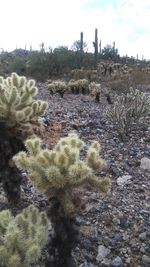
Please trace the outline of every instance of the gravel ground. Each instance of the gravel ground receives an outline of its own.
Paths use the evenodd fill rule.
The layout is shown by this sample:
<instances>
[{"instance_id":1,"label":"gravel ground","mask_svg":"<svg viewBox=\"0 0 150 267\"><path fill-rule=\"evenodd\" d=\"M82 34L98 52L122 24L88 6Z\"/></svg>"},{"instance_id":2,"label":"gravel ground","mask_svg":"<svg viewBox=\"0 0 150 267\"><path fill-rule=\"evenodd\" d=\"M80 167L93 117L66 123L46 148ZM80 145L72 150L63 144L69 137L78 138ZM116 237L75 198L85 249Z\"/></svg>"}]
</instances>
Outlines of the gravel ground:
<instances>
[{"instance_id":1,"label":"gravel ground","mask_svg":"<svg viewBox=\"0 0 150 267\"><path fill-rule=\"evenodd\" d=\"M97 174L98 178L109 177L111 181L110 192L106 195L101 195L95 190L83 189L80 193L86 204L85 209L80 212L76 217L76 223L79 228L80 234L80 241L74 250L73 253L79 267L142 267L150 267L150 161L150 126L149 128L150 116L146 118L147 128L131 133L127 141L122 143L114 132L112 126L107 119L105 115L105 109L113 107L107 103L106 97L102 95L100 103L95 103L93 98L89 96L66 94L63 99L58 95L51 96L47 90L45 85L39 84L39 98L48 101L49 107L46 113L41 119L44 122L47 133L41 134L46 144L51 147L56 143L59 138L65 136L72 130L76 130L80 137L88 144L93 140L99 141L102 148L101 153L103 158L106 160L107 166L103 172ZM32 185L25 180L22 186L22 199L21 204L13 210L14 214L24 207L32 203L44 210L47 206L47 202L44 196L33 188ZM1 192L0 201L0 209L9 207L6 200L3 192ZM46 248L43 257L35 266L44 266L44 260L46 256ZM147 162L147 167L141 165L142 160ZM115 92L112 98L115 99Z\"/></svg>"}]
</instances>

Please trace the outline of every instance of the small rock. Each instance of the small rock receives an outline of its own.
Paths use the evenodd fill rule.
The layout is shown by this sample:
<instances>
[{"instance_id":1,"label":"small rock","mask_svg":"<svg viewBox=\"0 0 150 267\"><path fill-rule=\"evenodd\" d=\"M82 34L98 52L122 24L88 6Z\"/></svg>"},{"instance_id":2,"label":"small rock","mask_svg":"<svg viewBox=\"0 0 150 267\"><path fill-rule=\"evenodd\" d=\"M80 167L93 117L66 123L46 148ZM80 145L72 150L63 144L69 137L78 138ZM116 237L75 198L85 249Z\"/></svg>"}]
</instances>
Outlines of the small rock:
<instances>
[{"instance_id":1,"label":"small rock","mask_svg":"<svg viewBox=\"0 0 150 267\"><path fill-rule=\"evenodd\" d=\"M144 232L140 234L139 235L140 240L144 241L145 239L146 241L147 236L146 232Z\"/></svg>"},{"instance_id":2,"label":"small rock","mask_svg":"<svg viewBox=\"0 0 150 267\"><path fill-rule=\"evenodd\" d=\"M123 176L118 178L117 181L117 183L120 187L121 186L127 185L131 183L132 176L130 175L123 175Z\"/></svg>"},{"instance_id":3,"label":"small rock","mask_svg":"<svg viewBox=\"0 0 150 267\"><path fill-rule=\"evenodd\" d=\"M118 256L112 261L111 266L112 267L122 267L123 265L122 259Z\"/></svg>"},{"instance_id":4,"label":"small rock","mask_svg":"<svg viewBox=\"0 0 150 267\"><path fill-rule=\"evenodd\" d=\"M148 255L143 255L142 258L142 262L144 265L144 267L149 267L150 265L150 257L146 256Z\"/></svg>"},{"instance_id":5,"label":"small rock","mask_svg":"<svg viewBox=\"0 0 150 267\"><path fill-rule=\"evenodd\" d=\"M129 264L131 263L131 258L129 256L126 260L126 263Z\"/></svg>"},{"instance_id":6,"label":"small rock","mask_svg":"<svg viewBox=\"0 0 150 267\"><path fill-rule=\"evenodd\" d=\"M118 233L116 234L115 235L111 241L111 245L113 248L117 248L120 247L122 240L123 242L123 238L122 234Z\"/></svg>"},{"instance_id":7,"label":"small rock","mask_svg":"<svg viewBox=\"0 0 150 267\"><path fill-rule=\"evenodd\" d=\"M98 254L96 259L99 263L100 262L105 258L106 258L107 255L111 252L110 249L109 249L102 245L101 244L98 248Z\"/></svg>"},{"instance_id":8,"label":"small rock","mask_svg":"<svg viewBox=\"0 0 150 267\"><path fill-rule=\"evenodd\" d=\"M101 267L109 267L111 262L111 260L106 258L101 262Z\"/></svg>"},{"instance_id":9,"label":"small rock","mask_svg":"<svg viewBox=\"0 0 150 267\"><path fill-rule=\"evenodd\" d=\"M143 157L141 160L141 166L140 164L141 169L146 170L150 170L150 159L146 157Z\"/></svg>"},{"instance_id":10,"label":"small rock","mask_svg":"<svg viewBox=\"0 0 150 267\"><path fill-rule=\"evenodd\" d=\"M79 226L85 223L85 222L80 216L76 216L75 220L75 224L78 226Z\"/></svg>"},{"instance_id":11,"label":"small rock","mask_svg":"<svg viewBox=\"0 0 150 267\"><path fill-rule=\"evenodd\" d=\"M86 262L80 265L78 266L81 267L96 267L94 265L88 262Z\"/></svg>"},{"instance_id":12,"label":"small rock","mask_svg":"<svg viewBox=\"0 0 150 267\"><path fill-rule=\"evenodd\" d=\"M130 225L130 223L127 216L122 216L120 219L120 225L122 229L127 229Z\"/></svg>"},{"instance_id":13,"label":"small rock","mask_svg":"<svg viewBox=\"0 0 150 267\"><path fill-rule=\"evenodd\" d=\"M92 244L90 240L89 239L85 239L82 244L85 249L87 250L91 250L92 248Z\"/></svg>"},{"instance_id":14,"label":"small rock","mask_svg":"<svg viewBox=\"0 0 150 267\"><path fill-rule=\"evenodd\" d=\"M84 256L86 261L90 263L91 262L93 262L95 258L91 255L89 254Z\"/></svg>"},{"instance_id":15,"label":"small rock","mask_svg":"<svg viewBox=\"0 0 150 267\"><path fill-rule=\"evenodd\" d=\"M110 168L110 172L114 175L117 176L121 175L121 169L115 166L111 166Z\"/></svg>"}]
</instances>

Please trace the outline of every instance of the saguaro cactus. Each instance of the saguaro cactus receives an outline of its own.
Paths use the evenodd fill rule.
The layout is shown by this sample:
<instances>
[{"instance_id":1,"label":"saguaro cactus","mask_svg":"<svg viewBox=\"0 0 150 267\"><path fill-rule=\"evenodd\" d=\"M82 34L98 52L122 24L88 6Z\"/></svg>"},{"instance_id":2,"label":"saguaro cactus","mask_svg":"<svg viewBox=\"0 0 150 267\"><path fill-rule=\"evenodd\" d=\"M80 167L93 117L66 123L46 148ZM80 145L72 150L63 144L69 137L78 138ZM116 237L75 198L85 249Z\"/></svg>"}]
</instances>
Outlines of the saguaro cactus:
<instances>
[{"instance_id":1,"label":"saguaro cactus","mask_svg":"<svg viewBox=\"0 0 150 267\"><path fill-rule=\"evenodd\" d=\"M83 32L81 32L80 37L80 51L83 52Z\"/></svg>"},{"instance_id":2,"label":"saguaro cactus","mask_svg":"<svg viewBox=\"0 0 150 267\"><path fill-rule=\"evenodd\" d=\"M100 39L99 48L99 52L101 56L102 53L102 41Z\"/></svg>"},{"instance_id":3,"label":"saguaro cactus","mask_svg":"<svg viewBox=\"0 0 150 267\"><path fill-rule=\"evenodd\" d=\"M95 29L95 41L93 42L94 50L94 64L95 70L97 68L98 56L98 31L99 30Z\"/></svg>"}]
</instances>

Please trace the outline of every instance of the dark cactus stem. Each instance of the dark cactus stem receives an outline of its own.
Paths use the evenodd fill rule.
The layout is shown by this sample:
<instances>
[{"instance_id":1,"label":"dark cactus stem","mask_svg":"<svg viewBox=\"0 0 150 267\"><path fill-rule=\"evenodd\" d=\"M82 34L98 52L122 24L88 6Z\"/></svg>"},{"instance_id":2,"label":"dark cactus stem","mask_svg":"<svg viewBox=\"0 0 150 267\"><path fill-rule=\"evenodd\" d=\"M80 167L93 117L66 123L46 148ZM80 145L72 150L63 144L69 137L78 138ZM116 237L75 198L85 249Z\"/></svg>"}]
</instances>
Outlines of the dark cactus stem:
<instances>
[{"instance_id":1,"label":"dark cactus stem","mask_svg":"<svg viewBox=\"0 0 150 267\"><path fill-rule=\"evenodd\" d=\"M98 31L99 30L95 29L95 42L93 43L94 47L94 65L95 69L97 69L98 55Z\"/></svg>"},{"instance_id":2,"label":"dark cactus stem","mask_svg":"<svg viewBox=\"0 0 150 267\"><path fill-rule=\"evenodd\" d=\"M59 94L62 99L64 95L64 92L60 91Z\"/></svg>"},{"instance_id":3,"label":"dark cactus stem","mask_svg":"<svg viewBox=\"0 0 150 267\"><path fill-rule=\"evenodd\" d=\"M83 32L81 32L80 37L80 51L83 52Z\"/></svg>"},{"instance_id":4,"label":"dark cactus stem","mask_svg":"<svg viewBox=\"0 0 150 267\"><path fill-rule=\"evenodd\" d=\"M50 93L53 97L54 93L53 90L52 92L51 90Z\"/></svg>"},{"instance_id":5,"label":"dark cactus stem","mask_svg":"<svg viewBox=\"0 0 150 267\"><path fill-rule=\"evenodd\" d=\"M74 222L75 220L73 217L65 216L64 212L62 209L61 205L58 200L54 197L53 202L51 199L51 207L48 212L48 216L50 217L51 222L52 222L55 234L53 239L49 245L49 254L53 259L46 263L46 266L63 267L77 267L76 263L72 256L72 250L76 245L78 241L78 232L76 228L75 230L75 226Z\"/></svg>"},{"instance_id":6,"label":"dark cactus stem","mask_svg":"<svg viewBox=\"0 0 150 267\"><path fill-rule=\"evenodd\" d=\"M100 39L99 48L99 52L101 56L102 53L102 46L101 41Z\"/></svg>"},{"instance_id":7,"label":"dark cactus stem","mask_svg":"<svg viewBox=\"0 0 150 267\"><path fill-rule=\"evenodd\" d=\"M72 94L75 94L75 88L73 86L71 89Z\"/></svg>"},{"instance_id":8,"label":"dark cactus stem","mask_svg":"<svg viewBox=\"0 0 150 267\"><path fill-rule=\"evenodd\" d=\"M96 103L99 103L100 101L100 93L96 93L95 100Z\"/></svg>"},{"instance_id":9,"label":"dark cactus stem","mask_svg":"<svg viewBox=\"0 0 150 267\"><path fill-rule=\"evenodd\" d=\"M113 104L113 102L110 95L108 94L105 95L107 100L108 104Z\"/></svg>"},{"instance_id":10,"label":"dark cactus stem","mask_svg":"<svg viewBox=\"0 0 150 267\"><path fill-rule=\"evenodd\" d=\"M86 88L84 87L83 86L81 90L83 95L87 94L86 93Z\"/></svg>"},{"instance_id":11,"label":"dark cactus stem","mask_svg":"<svg viewBox=\"0 0 150 267\"><path fill-rule=\"evenodd\" d=\"M81 89L77 88L75 90L75 94L79 94L80 90Z\"/></svg>"},{"instance_id":12,"label":"dark cactus stem","mask_svg":"<svg viewBox=\"0 0 150 267\"><path fill-rule=\"evenodd\" d=\"M115 46L115 40L113 43L113 55L115 55L115 49L116 51Z\"/></svg>"},{"instance_id":13,"label":"dark cactus stem","mask_svg":"<svg viewBox=\"0 0 150 267\"><path fill-rule=\"evenodd\" d=\"M20 199L21 190L20 187L22 180L21 172L12 164L12 157L20 151L25 149L22 141L18 139L10 134L10 129L6 128L4 123L0 123L0 181L2 184L6 195L8 200L11 204L16 204Z\"/></svg>"}]
</instances>

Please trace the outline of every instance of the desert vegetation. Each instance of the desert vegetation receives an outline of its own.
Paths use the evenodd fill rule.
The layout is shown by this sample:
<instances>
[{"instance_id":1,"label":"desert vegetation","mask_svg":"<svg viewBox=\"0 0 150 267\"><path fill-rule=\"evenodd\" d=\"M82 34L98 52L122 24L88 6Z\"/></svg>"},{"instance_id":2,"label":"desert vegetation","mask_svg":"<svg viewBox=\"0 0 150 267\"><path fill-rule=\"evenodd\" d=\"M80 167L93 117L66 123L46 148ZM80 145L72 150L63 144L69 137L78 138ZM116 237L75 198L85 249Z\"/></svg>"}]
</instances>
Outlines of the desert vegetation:
<instances>
[{"instance_id":1,"label":"desert vegetation","mask_svg":"<svg viewBox=\"0 0 150 267\"><path fill-rule=\"evenodd\" d=\"M83 32L80 40L74 44L73 51L65 47L59 47L46 53L43 45L40 51L17 50L12 53L2 52L0 56L0 190L0 267L52 267L94 267L98 266L123 267L150 267L149 196L150 150L150 63L126 57L120 57L116 48L109 45L98 51L98 43L97 32L95 30L94 53L83 52L86 45L83 41Z\"/></svg>"}]
</instances>

